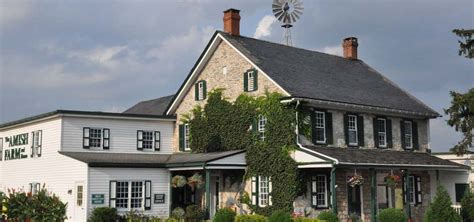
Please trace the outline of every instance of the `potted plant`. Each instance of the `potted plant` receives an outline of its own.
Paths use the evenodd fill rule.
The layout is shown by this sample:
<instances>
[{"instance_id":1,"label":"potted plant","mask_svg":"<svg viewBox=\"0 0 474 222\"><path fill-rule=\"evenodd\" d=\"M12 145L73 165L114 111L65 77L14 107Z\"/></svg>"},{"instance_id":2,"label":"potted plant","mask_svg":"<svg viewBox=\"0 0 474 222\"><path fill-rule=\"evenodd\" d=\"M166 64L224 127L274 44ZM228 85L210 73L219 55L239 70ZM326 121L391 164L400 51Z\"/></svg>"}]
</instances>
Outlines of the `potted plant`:
<instances>
[{"instance_id":1,"label":"potted plant","mask_svg":"<svg viewBox=\"0 0 474 222\"><path fill-rule=\"evenodd\" d=\"M388 187L394 188L401 184L401 179L402 179L401 175L395 174L394 175L392 171L391 173L384 178L384 180Z\"/></svg>"},{"instance_id":2,"label":"potted plant","mask_svg":"<svg viewBox=\"0 0 474 222\"><path fill-rule=\"evenodd\" d=\"M186 185L186 178L183 176L179 175L175 175L171 180L171 184L173 188L175 188L182 187Z\"/></svg>"},{"instance_id":3,"label":"potted plant","mask_svg":"<svg viewBox=\"0 0 474 222\"><path fill-rule=\"evenodd\" d=\"M364 178L360 175L356 173L358 172L355 172L354 175L350 176L348 180L347 181L348 184L352 187L354 187L358 185L362 185L364 181Z\"/></svg>"},{"instance_id":4,"label":"potted plant","mask_svg":"<svg viewBox=\"0 0 474 222\"><path fill-rule=\"evenodd\" d=\"M204 182L201 174L196 173L192 175L194 176L189 177L188 180L187 184L193 189L197 188L200 189L204 184Z\"/></svg>"}]
</instances>

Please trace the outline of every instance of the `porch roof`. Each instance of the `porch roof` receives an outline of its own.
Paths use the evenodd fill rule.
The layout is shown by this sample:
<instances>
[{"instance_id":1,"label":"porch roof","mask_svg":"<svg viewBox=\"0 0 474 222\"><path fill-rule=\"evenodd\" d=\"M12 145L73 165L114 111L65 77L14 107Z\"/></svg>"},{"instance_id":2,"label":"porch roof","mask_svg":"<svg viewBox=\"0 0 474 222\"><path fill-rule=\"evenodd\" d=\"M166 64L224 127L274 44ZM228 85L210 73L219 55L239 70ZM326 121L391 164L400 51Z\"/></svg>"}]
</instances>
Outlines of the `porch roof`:
<instances>
[{"instance_id":1,"label":"porch roof","mask_svg":"<svg viewBox=\"0 0 474 222\"><path fill-rule=\"evenodd\" d=\"M427 153L402 151L399 151L384 149L344 148L332 147L306 146L304 147L312 151L313 151L317 154L322 154L322 156L327 156L337 160L339 165L346 165L391 167L407 167L409 168L414 167L440 169L469 169L469 167L467 166L433 156Z\"/></svg>"},{"instance_id":2,"label":"porch roof","mask_svg":"<svg viewBox=\"0 0 474 222\"><path fill-rule=\"evenodd\" d=\"M238 154L243 153L243 150L238 150L236 151L230 151L206 153L179 153L169 154L147 153L116 153L97 151L98 152L91 151L83 152L59 151L59 153L87 164L92 167L131 167L154 168L182 167L189 166L202 166L209 162L218 160Z\"/></svg>"}]
</instances>

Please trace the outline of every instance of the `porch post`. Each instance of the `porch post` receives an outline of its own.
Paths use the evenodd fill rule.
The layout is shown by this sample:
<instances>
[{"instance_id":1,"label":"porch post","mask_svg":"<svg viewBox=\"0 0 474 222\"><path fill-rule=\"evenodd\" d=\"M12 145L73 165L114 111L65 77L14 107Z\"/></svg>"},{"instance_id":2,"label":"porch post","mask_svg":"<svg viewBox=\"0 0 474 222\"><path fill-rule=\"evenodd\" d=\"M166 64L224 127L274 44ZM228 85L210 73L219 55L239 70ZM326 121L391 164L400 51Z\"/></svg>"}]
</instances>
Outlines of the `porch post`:
<instances>
[{"instance_id":1,"label":"porch post","mask_svg":"<svg viewBox=\"0 0 474 222\"><path fill-rule=\"evenodd\" d=\"M206 169L205 172L205 195L206 211L209 219L210 217L210 205L211 207L210 198L210 177L211 179L210 172L211 174L210 170Z\"/></svg>"},{"instance_id":2,"label":"porch post","mask_svg":"<svg viewBox=\"0 0 474 222\"><path fill-rule=\"evenodd\" d=\"M371 186L371 220L372 222L376 222L376 212L377 208L376 205L377 193L376 186L377 188L376 179L376 172L374 168L370 168Z\"/></svg>"},{"instance_id":3,"label":"porch post","mask_svg":"<svg viewBox=\"0 0 474 222\"><path fill-rule=\"evenodd\" d=\"M436 170L436 180L438 186L439 183L439 170Z\"/></svg>"},{"instance_id":4,"label":"porch post","mask_svg":"<svg viewBox=\"0 0 474 222\"><path fill-rule=\"evenodd\" d=\"M331 194L332 210L337 216L338 211L337 210L337 206L336 189L336 169L334 165L331 170Z\"/></svg>"},{"instance_id":5,"label":"porch post","mask_svg":"<svg viewBox=\"0 0 474 222\"><path fill-rule=\"evenodd\" d=\"M404 190L405 192L404 197L406 201L405 200L406 208L406 213L409 219L411 218L411 212L409 198L409 194L408 190L409 184L409 172L406 168L405 172L405 176L404 180L405 182L404 187L405 185ZM414 190L414 187L413 188Z\"/></svg>"}]
</instances>

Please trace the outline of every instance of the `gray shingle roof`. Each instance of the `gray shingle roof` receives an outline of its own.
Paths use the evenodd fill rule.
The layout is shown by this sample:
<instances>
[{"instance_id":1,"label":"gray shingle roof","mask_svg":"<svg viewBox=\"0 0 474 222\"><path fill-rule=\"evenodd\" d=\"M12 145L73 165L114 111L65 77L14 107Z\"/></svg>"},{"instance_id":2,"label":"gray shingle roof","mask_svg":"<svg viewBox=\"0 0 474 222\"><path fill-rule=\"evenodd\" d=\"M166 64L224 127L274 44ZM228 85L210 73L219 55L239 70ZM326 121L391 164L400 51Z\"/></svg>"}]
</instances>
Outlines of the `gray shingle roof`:
<instances>
[{"instance_id":1,"label":"gray shingle roof","mask_svg":"<svg viewBox=\"0 0 474 222\"><path fill-rule=\"evenodd\" d=\"M385 165L410 165L416 167L416 166L435 167L443 166L453 168L466 168L466 166L433 156L427 153L394 151L396 150L366 149L346 148L328 147L304 146L307 148L330 157L337 159L342 164L372 165L376 164Z\"/></svg>"},{"instance_id":2,"label":"gray shingle roof","mask_svg":"<svg viewBox=\"0 0 474 222\"><path fill-rule=\"evenodd\" d=\"M230 156L243 152L241 149L236 151L230 151L206 153L175 153L173 154L129 153L94 152L82 152L60 151L58 152L61 154L88 164L91 166L107 166L124 167L131 166L138 167L136 166L145 167L165 167L188 164L200 164Z\"/></svg>"},{"instance_id":3,"label":"gray shingle roof","mask_svg":"<svg viewBox=\"0 0 474 222\"><path fill-rule=\"evenodd\" d=\"M124 113L144 114L157 115L165 115L166 108L167 108L169 104L172 100L174 96L175 95L168 95L170 96L166 96L151 100L143 101L140 102L135 105L124 111Z\"/></svg>"},{"instance_id":4,"label":"gray shingle roof","mask_svg":"<svg viewBox=\"0 0 474 222\"><path fill-rule=\"evenodd\" d=\"M406 92L372 68L360 60L351 60L341 57L265 41L241 36L232 36L223 32L219 32L220 34L282 87L293 97L297 97L339 102L387 108L424 113L431 117L439 116L439 114Z\"/></svg>"}]
</instances>

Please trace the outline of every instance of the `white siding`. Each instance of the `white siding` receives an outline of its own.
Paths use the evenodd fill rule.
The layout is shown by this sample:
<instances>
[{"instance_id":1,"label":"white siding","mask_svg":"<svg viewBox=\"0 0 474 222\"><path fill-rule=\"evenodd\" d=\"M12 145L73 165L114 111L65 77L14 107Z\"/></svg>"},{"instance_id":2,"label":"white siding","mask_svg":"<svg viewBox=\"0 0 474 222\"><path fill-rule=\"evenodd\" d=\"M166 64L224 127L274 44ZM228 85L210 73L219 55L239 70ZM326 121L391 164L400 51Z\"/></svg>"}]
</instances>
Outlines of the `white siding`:
<instances>
[{"instance_id":1,"label":"white siding","mask_svg":"<svg viewBox=\"0 0 474 222\"><path fill-rule=\"evenodd\" d=\"M101 149L83 149L82 138L83 140L83 127L89 127L106 128L110 129L110 149L103 152L134 153L146 153L151 151L141 151L137 150L137 130L161 131L161 150L153 153L158 153L167 154L172 153L172 134L174 121L145 120L129 120L100 118L80 117L64 117L63 130L64 134L62 140L63 142L62 151L104 151Z\"/></svg>"},{"instance_id":2,"label":"white siding","mask_svg":"<svg viewBox=\"0 0 474 222\"><path fill-rule=\"evenodd\" d=\"M151 180L152 186L151 190L152 194L152 202L151 209L144 212L145 214L163 217L168 217L169 211L169 205L170 201L169 196L170 185L169 181L170 173L165 169L151 169L129 168L89 168L89 183L88 198L93 194L104 194L105 198L104 205L92 205L90 201L88 210L89 214L94 207L109 206L109 185L111 180L123 181L138 180ZM165 204L153 204L153 195L158 193L165 194L166 199Z\"/></svg>"},{"instance_id":3,"label":"white siding","mask_svg":"<svg viewBox=\"0 0 474 222\"><path fill-rule=\"evenodd\" d=\"M61 137L61 118L55 118L40 122L4 130L0 131L0 137L4 138L4 150L9 148L5 141L5 137L11 136L24 133L30 133L37 130L42 130L42 157L30 158L31 141L26 145L17 147L24 147L28 157L25 159L6 160L0 161L0 186L5 192L8 188L21 189L29 192L29 183L34 182L45 184L47 189L58 195L61 200L68 203L67 215L70 220L74 213L75 182L81 181L86 183L87 166L83 163L59 154ZM68 194L68 190L72 190L73 194ZM31 140L31 134L28 139Z\"/></svg>"},{"instance_id":4,"label":"white siding","mask_svg":"<svg viewBox=\"0 0 474 222\"><path fill-rule=\"evenodd\" d=\"M455 199L455 184L458 183L464 184L469 183L469 173L465 171L441 171L440 169L439 174L439 184L443 186L446 189L450 196L453 204L456 204ZM437 187L436 178L436 172L434 171L430 171L430 180L435 182L431 182L430 192L434 195L431 195L432 200L435 198L436 194Z\"/></svg>"}]
</instances>

